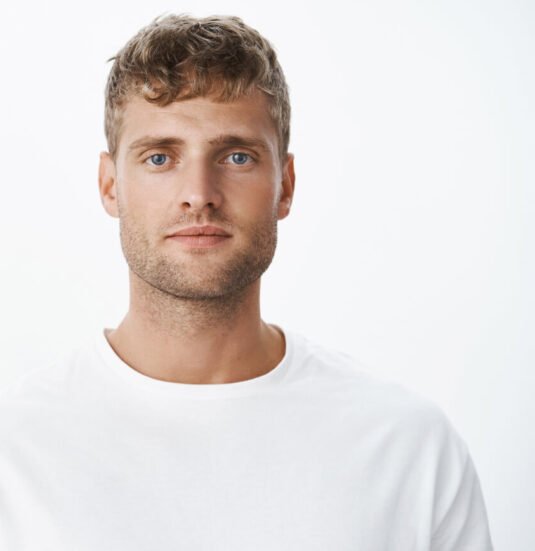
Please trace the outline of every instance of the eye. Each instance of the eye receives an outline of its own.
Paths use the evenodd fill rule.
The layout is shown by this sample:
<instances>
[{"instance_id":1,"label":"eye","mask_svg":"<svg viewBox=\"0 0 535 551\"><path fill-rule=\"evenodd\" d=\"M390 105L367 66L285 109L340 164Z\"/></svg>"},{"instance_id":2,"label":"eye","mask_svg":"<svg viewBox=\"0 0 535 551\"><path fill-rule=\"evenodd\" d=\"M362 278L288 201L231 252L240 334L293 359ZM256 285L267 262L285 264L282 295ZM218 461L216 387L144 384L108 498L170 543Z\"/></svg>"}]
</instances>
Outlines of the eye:
<instances>
[{"instance_id":1,"label":"eye","mask_svg":"<svg viewBox=\"0 0 535 551\"><path fill-rule=\"evenodd\" d=\"M244 165L253 160L251 156L249 154L242 152L234 152L225 159L230 159L231 163L232 163L236 165Z\"/></svg>"},{"instance_id":2,"label":"eye","mask_svg":"<svg viewBox=\"0 0 535 551\"><path fill-rule=\"evenodd\" d=\"M154 154L150 156L147 160L150 160L152 165L157 166L163 166L165 163L168 157L168 155L167 155L159 153L158 154Z\"/></svg>"}]
</instances>

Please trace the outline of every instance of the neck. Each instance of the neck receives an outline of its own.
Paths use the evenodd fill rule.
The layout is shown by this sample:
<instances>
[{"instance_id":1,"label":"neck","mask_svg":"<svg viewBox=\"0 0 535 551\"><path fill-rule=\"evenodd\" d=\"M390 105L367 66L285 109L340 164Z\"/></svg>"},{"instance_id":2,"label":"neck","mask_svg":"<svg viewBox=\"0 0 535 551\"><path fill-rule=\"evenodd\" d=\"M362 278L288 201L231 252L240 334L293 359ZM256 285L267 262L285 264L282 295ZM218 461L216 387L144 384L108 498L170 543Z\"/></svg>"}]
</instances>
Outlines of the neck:
<instances>
[{"instance_id":1,"label":"neck","mask_svg":"<svg viewBox=\"0 0 535 551\"><path fill-rule=\"evenodd\" d=\"M128 365L147 376L166 381L195 384L226 383L245 380L265 374L276 366L284 355L285 343L281 332L261 320L259 299L260 293L260 279L237 293L220 297L199 300L187 299L171 295L151 286L130 272L130 304L128 313L116 329L107 333L108 341L115 351Z\"/></svg>"}]
</instances>

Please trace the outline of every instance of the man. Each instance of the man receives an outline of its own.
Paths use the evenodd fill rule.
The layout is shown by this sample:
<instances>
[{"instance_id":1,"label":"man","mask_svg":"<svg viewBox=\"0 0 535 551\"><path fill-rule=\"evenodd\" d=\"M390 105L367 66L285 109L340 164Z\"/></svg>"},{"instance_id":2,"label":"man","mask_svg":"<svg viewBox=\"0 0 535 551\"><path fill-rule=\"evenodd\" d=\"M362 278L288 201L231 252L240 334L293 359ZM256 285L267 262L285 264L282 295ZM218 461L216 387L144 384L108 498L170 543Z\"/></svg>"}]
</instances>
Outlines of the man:
<instances>
[{"instance_id":1,"label":"man","mask_svg":"<svg viewBox=\"0 0 535 551\"><path fill-rule=\"evenodd\" d=\"M116 57L107 82L105 126L109 150L100 156L99 189L106 212L119 219L122 248L130 270L130 308L120 325L65 356L57 365L34 370L4 391L0 404L0 548L5 550L134 551L197 550L314 551L490 551L492 547L480 484L467 447L438 406L402 387L362 371L351 357L316 344L299 334L261 320L259 304L260 278L274 258L278 222L289 214L295 183L293 156L288 153L290 110L286 82L270 43L236 17L196 18L172 15L156 19L129 41Z\"/></svg>"}]
</instances>

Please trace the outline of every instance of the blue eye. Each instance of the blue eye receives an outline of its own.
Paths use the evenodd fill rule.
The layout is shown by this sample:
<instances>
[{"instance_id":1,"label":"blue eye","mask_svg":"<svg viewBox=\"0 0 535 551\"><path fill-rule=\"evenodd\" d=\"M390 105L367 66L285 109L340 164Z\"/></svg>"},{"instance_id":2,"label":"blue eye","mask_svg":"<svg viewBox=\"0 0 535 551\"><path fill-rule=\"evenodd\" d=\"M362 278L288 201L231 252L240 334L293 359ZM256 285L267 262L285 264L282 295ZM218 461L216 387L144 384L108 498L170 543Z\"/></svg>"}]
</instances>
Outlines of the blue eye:
<instances>
[{"instance_id":1,"label":"blue eye","mask_svg":"<svg viewBox=\"0 0 535 551\"><path fill-rule=\"evenodd\" d=\"M230 156L233 162L238 165L242 165L246 164L250 157L248 154L240 152L236 152L231 155Z\"/></svg>"},{"instance_id":2,"label":"blue eye","mask_svg":"<svg viewBox=\"0 0 535 551\"><path fill-rule=\"evenodd\" d=\"M163 154L154 154L149 157L153 165L158 166L162 166L164 165L167 158L167 155Z\"/></svg>"}]
</instances>

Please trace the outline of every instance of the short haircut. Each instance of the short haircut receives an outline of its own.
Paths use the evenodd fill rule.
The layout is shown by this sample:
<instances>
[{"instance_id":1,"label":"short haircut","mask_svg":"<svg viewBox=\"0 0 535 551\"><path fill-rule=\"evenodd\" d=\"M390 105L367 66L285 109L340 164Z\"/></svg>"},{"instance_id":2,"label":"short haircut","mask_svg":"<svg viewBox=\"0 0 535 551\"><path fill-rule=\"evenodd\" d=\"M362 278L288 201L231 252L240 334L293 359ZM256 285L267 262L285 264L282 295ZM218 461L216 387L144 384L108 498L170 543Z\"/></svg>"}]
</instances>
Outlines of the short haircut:
<instances>
[{"instance_id":1,"label":"short haircut","mask_svg":"<svg viewBox=\"0 0 535 551\"><path fill-rule=\"evenodd\" d=\"M110 155L115 160L121 128L123 108L130 97L139 96L162 107L179 100L203 96L213 97L216 101L229 102L240 98L255 90L260 90L267 95L270 114L278 133L280 160L284 161L288 151L290 131L290 107L288 87L282 70L273 47L259 32L245 24L240 18L232 16L213 16L202 18L175 14L159 16L133 36L117 54L107 61L114 61L105 86L105 133Z\"/></svg>"}]
</instances>

